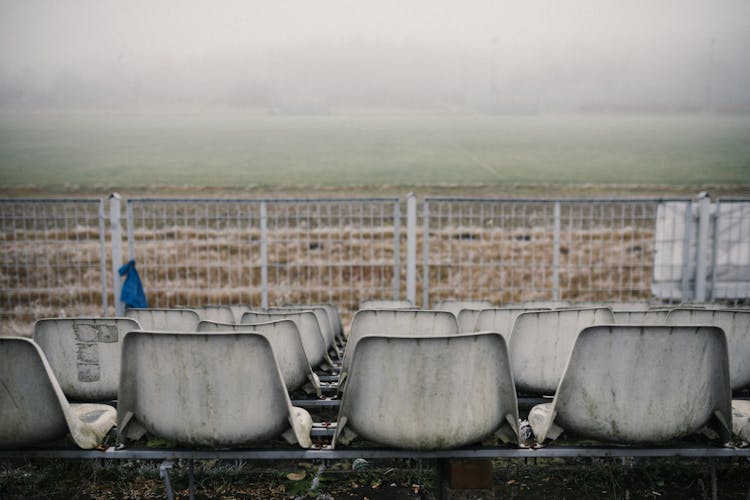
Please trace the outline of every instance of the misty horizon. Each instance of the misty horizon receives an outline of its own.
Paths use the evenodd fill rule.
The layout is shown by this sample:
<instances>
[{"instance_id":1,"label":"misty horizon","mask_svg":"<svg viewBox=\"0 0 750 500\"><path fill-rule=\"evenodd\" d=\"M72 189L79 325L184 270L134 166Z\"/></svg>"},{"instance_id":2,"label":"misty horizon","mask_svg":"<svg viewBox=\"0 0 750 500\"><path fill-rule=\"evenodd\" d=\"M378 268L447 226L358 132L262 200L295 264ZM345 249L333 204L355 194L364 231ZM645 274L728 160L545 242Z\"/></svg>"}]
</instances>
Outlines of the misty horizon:
<instances>
[{"instance_id":1,"label":"misty horizon","mask_svg":"<svg viewBox=\"0 0 750 500\"><path fill-rule=\"evenodd\" d=\"M750 111L750 2L730 1L597 2L590 0L566 6L547 0L504 6L489 2L378 2L344 1L222 2L217 8L205 1L152 3L79 0L66 2L1 0L0 5L0 109L82 109L211 107L274 109L282 112L325 113L344 108L424 108L516 113L587 111L662 111L667 112Z\"/></svg>"}]
</instances>

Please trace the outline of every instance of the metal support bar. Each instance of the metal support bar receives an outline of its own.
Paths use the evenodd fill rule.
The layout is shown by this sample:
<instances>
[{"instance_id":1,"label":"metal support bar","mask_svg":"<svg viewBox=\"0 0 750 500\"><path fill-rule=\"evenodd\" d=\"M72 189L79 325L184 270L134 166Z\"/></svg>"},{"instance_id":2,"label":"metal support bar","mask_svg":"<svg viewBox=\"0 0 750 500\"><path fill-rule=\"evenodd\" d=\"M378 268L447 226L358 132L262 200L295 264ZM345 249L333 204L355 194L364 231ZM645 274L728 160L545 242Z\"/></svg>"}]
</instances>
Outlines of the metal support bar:
<instances>
[{"instance_id":1,"label":"metal support bar","mask_svg":"<svg viewBox=\"0 0 750 500\"><path fill-rule=\"evenodd\" d=\"M99 231L100 253L100 269L102 293L102 314L105 318L107 315L108 303L107 280L107 275L106 230L105 225L106 217L104 200L100 198L99 205Z\"/></svg>"},{"instance_id":2,"label":"metal support bar","mask_svg":"<svg viewBox=\"0 0 750 500\"><path fill-rule=\"evenodd\" d=\"M400 296L400 272L401 268L400 257L400 225L401 213L400 200L394 201L393 232L394 258L393 281L393 299L398 300Z\"/></svg>"},{"instance_id":3,"label":"metal support bar","mask_svg":"<svg viewBox=\"0 0 750 500\"><path fill-rule=\"evenodd\" d=\"M407 194L407 286L407 298L412 304L416 305L416 272L417 226L417 201L414 193Z\"/></svg>"},{"instance_id":4,"label":"metal support bar","mask_svg":"<svg viewBox=\"0 0 750 500\"><path fill-rule=\"evenodd\" d=\"M195 500L195 491L194 468L194 460L190 459L189 462L189 500Z\"/></svg>"},{"instance_id":5,"label":"metal support bar","mask_svg":"<svg viewBox=\"0 0 750 500\"><path fill-rule=\"evenodd\" d=\"M166 498L169 500L174 500L174 493L172 489L171 482L169 476L169 471L174 465L174 460L170 459L163 461L159 468L159 472L160 476L164 482L166 491Z\"/></svg>"},{"instance_id":6,"label":"metal support bar","mask_svg":"<svg viewBox=\"0 0 750 500\"><path fill-rule=\"evenodd\" d=\"M260 241L261 261L261 307L266 310L269 306L268 289L268 261L267 248L268 242L267 219L267 202L263 201L260 205L260 227L261 237Z\"/></svg>"},{"instance_id":7,"label":"metal support bar","mask_svg":"<svg viewBox=\"0 0 750 500\"><path fill-rule=\"evenodd\" d=\"M554 228L553 271L553 300L559 300L560 296L559 289L560 250L560 246L561 206L559 201L556 201L554 205Z\"/></svg>"},{"instance_id":8,"label":"metal support bar","mask_svg":"<svg viewBox=\"0 0 750 500\"><path fill-rule=\"evenodd\" d=\"M110 229L112 249L112 272L115 315L119 317L124 316L124 304L120 301L121 283L119 273L119 268L122 264L122 256L121 243L122 237L120 219L121 214L120 205L120 195L112 192L109 196L110 220Z\"/></svg>"},{"instance_id":9,"label":"metal support bar","mask_svg":"<svg viewBox=\"0 0 750 500\"><path fill-rule=\"evenodd\" d=\"M692 235L692 223L693 217L692 206L692 202L688 201L687 203L685 216L683 242L681 280L681 302L688 302L690 299L690 260L690 254Z\"/></svg>"},{"instance_id":10,"label":"metal support bar","mask_svg":"<svg viewBox=\"0 0 750 500\"><path fill-rule=\"evenodd\" d=\"M696 260L694 300L697 302L705 302L706 298L707 264L708 260L707 256L710 231L710 199L707 193L701 193L698 203L698 229L696 247Z\"/></svg>"},{"instance_id":11,"label":"metal support bar","mask_svg":"<svg viewBox=\"0 0 750 500\"><path fill-rule=\"evenodd\" d=\"M422 242L423 246L423 274L422 278L423 288L423 299L422 308L428 308L430 303L429 298L429 257L430 253L429 246L429 229L430 225L429 218L429 202L426 198L423 203L423 238Z\"/></svg>"},{"instance_id":12,"label":"metal support bar","mask_svg":"<svg viewBox=\"0 0 750 500\"><path fill-rule=\"evenodd\" d=\"M714 208L714 212L711 218L711 224L712 228L711 233L712 246L711 257L710 282L708 293L709 295L709 301L713 302L715 298L716 272L717 265L718 245L718 237L720 210L720 201L716 200Z\"/></svg>"}]
</instances>

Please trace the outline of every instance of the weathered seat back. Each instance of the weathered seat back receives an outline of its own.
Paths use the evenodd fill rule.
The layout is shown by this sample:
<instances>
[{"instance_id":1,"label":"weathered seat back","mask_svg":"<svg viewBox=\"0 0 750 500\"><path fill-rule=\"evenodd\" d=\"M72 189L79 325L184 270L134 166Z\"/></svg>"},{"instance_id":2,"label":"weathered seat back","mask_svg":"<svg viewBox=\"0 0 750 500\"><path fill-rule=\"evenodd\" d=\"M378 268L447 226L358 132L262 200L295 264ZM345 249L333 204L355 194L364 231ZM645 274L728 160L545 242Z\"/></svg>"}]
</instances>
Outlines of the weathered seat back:
<instances>
[{"instance_id":1,"label":"weathered seat back","mask_svg":"<svg viewBox=\"0 0 750 500\"><path fill-rule=\"evenodd\" d=\"M709 325L721 328L726 336L729 353L729 368L732 390L740 389L750 385L750 311L746 310L704 309L673 309L668 315L665 323L673 325Z\"/></svg>"},{"instance_id":2,"label":"weathered seat back","mask_svg":"<svg viewBox=\"0 0 750 500\"><path fill-rule=\"evenodd\" d=\"M490 300L444 300L434 303L431 309L434 310L448 311L453 313L457 317L461 310L466 309L474 309L478 310L495 307Z\"/></svg>"},{"instance_id":3,"label":"weathered seat back","mask_svg":"<svg viewBox=\"0 0 750 500\"><path fill-rule=\"evenodd\" d=\"M270 313L250 311L243 314L240 324L255 324L283 320L289 320L294 321L298 329L305 353L312 368L317 368L325 361L330 362L327 353L327 346L326 341L321 331L317 317L312 311L294 312L286 312Z\"/></svg>"},{"instance_id":4,"label":"weathered seat back","mask_svg":"<svg viewBox=\"0 0 750 500\"><path fill-rule=\"evenodd\" d=\"M127 309L125 312L125 317L137 320L143 330L156 331L195 332L201 317L195 310L188 309L150 308L148 309Z\"/></svg>"},{"instance_id":5,"label":"weathered seat back","mask_svg":"<svg viewBox=\"0 0 750 500\"><path fill-rule=\"evenodd\" d=\"M115 410L108 405L90 404L69 405L43 353L32 339L17 337L0 337L0 448L15 448L50 442L63 437L69 432L78 446L85 449L96 448L115 423Z\"/></svg>"},{"instance_id":6,"label":"weathered seat back","mask_svg":"<svg viewBox=\"0 0 750 500\"><path fill-rule=\"evenodd\" d=\"M651 325L664 324L669 313L669 310L658 310L625 311L613 311L614 321L617 324L644 325Z\"/></svg>"},{"instance_id":7,"label":"weathered seat back","mask_svg":"<svg viewBox=\"0 0 750 500\"><path fill-rule=\"evenodd\" d=\"M578 337L553 402L536 406L530 411L529 420L538 441L556 437L563 429L573 435L607 442L626 443L661 443L697 432L707 425L713 425L723 441L729 440L731 428L731 397L727 361L727 345L723 331L714 327L700 327L607 325L586 328Z\"/></svg>"},{"instance_id":8,"label":"weathered seat back","mask_svg":"<svg viewBox=\"0 0 750 500\"><path fill-rule=\"evenodd\" d=\"M326 342L326 347L329 348L334 345L335 339L335 333L327 311L323 306L282 306L268 308L266 312L271 313L278 313L297 312L312 311L317 318L320 330Z\"/></svg>"},{"instance_id":9,"label":"weathered seat back","mask_svg":"<svg viewBox=\"0 0 750 500\"><path fill-rule=\"evenodd\" d=\"M476 331L475 328L476 323L481 310L477 309L461 309L457 315L457 321L458 325L459 333L471 333Z\"/></svg>"},{"instance_id":10,"label":"weathered seat back","mask_svg":"<svg viewBox=\"0 0 750 500\"><path fill-rule=\"evenodd\" d=\"M41 349L53 371L59 384L67 398L77 401L103 401L116 399L120 373L121 341L127 331L140 329L138 322L128 318L52 318L36 321L34 328L33 339Z\"/></svg>"},{"instance_id":11,"label":"weathered seat back","mask_svg":"<svg viewBox=\"0 0 750 500\"><path fill-rule=\"evenodd\" d=\"M204 305L206 306L190 307L198 313L200 320L211 321L221 323L234 323L235 319L234 314L230 306L218 305Z\"/></svg>"},{"instance_id":12,"label":"weathered seat back","mask_svg":"<svg viewBox=\"0 0 750 500\"><path fill-rule=\"evenodd\" d=\"M232 324L203 321L199 323L198 332L206 333L225 332L254 332L264 336L271 345L279 368L283 377L287 391L294 391L309 382L319 396L320 394L320 384L317 376L313 373L304 351L299 332L295 323L289 319L271 322L255 324Z\"/></svg>"},{"instance_id":13,"label":"weathered seat back","mask_svg":"<svg viewBox=\"0 0 750 500\"><path fill-rule=\"evenodd\" d=\"M613 323L612 311L604 307L590 309L565 309L520 313L515 320L509 343L509 350L514 380L518 390L526 393L550 395L554 393L561 378L576 339L581 330L589 326Z\"/></svg>"},{"instance_id":14,"label":"weathered seat back","mask_svg":"<svg viewBox=\"0 0 750 500\"><path fill-rule=\"evenodd\" d=\"M454 336L424 337L420 336L398 337L368 336L360 340L352 361L350 377L342 397L334 445L347 444L357 436L388 446L415 450L447 449L479 442L501 430L504 439L517 440L517 401L504 340L500 335L492 333L476 333Z\"/></svg>"},{"instance_id":15,"label":"weathered seat back","mask_svg":"<svg viewBox=\"0 0 750 500\"><path fill-rule=\"evenodd\" d=\"M270 343L262 335L250 333L135 332L127 333L123 342L122 375L120 384L117 420L121 441L141 438L146 432L182 445L196 446L229 447L269 440L283 434L291 442L298 441L303 448L311 445L309 433L312 424L308 412L292 407Z\"/></svg>"},{"instance_id":16,"label":"weathered seat back","mask_svg":"<svg viewBox=\"0 0 750 500\"><path fill-rule=\"evenodd\" d=\"M474 327L474 331L490 331L502 334L506 341L509 342L515 320L521 314L525 312L533 312L538 310L522 308L509 308L492 308L481 311L478 316Z\"/></svg>"},{"instance_id":17,"label":"weathered seat back","mask_svg":"<svg viewBox=\"0 0 750 500\"><path fill-rule=\"evenodd\" d=\"M352 320L349 336L341 366L342 382L345 377L355 349L360 339L368 335L434 336L439 335L457 334L459 330L456 316L447 311L401 310L385 310L361 310L356 313Z\"/></svg>"},{"instance_id":18,"label":"weathered seat back","mask_svg":"<svg viewBox=\"0 0 750 500\"><path fill-rule=\"evenodd\" d=\"M372 309L415 309L415 306L410 301L406 300L371 299L360 301L359 310Z\"/></svg>"}]
</instances>

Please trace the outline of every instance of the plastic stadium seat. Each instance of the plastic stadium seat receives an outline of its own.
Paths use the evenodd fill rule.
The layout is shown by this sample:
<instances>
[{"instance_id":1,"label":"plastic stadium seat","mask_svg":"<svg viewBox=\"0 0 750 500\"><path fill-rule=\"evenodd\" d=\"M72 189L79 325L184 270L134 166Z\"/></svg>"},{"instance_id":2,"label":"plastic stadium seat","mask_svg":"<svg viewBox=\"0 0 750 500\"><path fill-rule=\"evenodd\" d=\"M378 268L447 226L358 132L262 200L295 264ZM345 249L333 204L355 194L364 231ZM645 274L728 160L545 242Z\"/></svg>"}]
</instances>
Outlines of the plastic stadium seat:
<instances>
[{"instance_id":1,"label":"plastic stadium seat","mask_svg":"<svg viewBox=\"0 0 750 500\"><path fill-rule=\"evenodd\" d=\"M34 340L44 353L66 397L78 401L104 401L117 399L117 395L120 373L121 341L124 335L131 330L139 330L140 326L137 321L127 318L56 318L39 320L35 323L33 336Z\"/></svg>"},{"instance_id":2,"label":"plastic stadium seat","mask_svg":"<svg viewBox=\"0 0 750 500\"><path fill-rule=\"evenodd\" d=\"M691 327L608 325L587 328L579 335L553 402L535 406L529 413L529 421L538 442L557 438L563 430L575 436L602 441L627 444L646 443L661 443L691 435L709 426L724 443L731 437L731 397L727 364L727 345L723 331L714 327Z\"/></svg>"},{"instance_id":3,"label":"plastic stadium seat","mask_svg":"<svg viewBox=\"0 0 750 500\"><path fill-rule=\"evenodd\" d=\"M403 310L386 310L359 310L353 317L346 349L342 360L339 384L343 384L355 349L360 339L368 335L404 335L424 337L428 336L458 334L458 324L455 315L447 311Z\"/></svg>"},{"instance_id":4,"label":"plastic stadium seat","mask_svg":"<svg viewBox=\"0 0 750 500\"><path fill-rule=\"evenodd\" d=\"M42 351L32 339L17 337L1 337L0 342L0 448L16 448L46 443L63 437L69 433L78 447L88 449L97 447L115 423L116 413L112 406L97 404L69 404L62 391Z\"/></svg>"},{"instance_id":5,"label":"plastic stadium seat","mask_svg":"<svg viewBox=\"0 0 750 500\"><path fill-rule=\"evenodd\" d=\"M134 308L125 310L125 317L135 319L140 324L142 329L153 331L169 331L194 332L197 328L200 318L199 314L194 310L190 309L179 309L159 308L137 309Z\"/></svg>"},{"instance_id":6,"label":"plastic stadium seat","mask_svg":"<svg viewBox=\"0 0 750 500\"><path fill-rule=\"evenodd\" d=\"M504 441L517 441L518 409L505 342L500 335L493 333L477 333L458 336L424 337L395 337L369 336L360 340L352 361L350 377L343 394L333 445L347 445L358 435L367 440L388 446L414 450L448 449L479 442L496 434Z\"/></svg>"},{"instance_id":7,"label":"plastic stadium seat","mask_svg":"<svg viewBox=\"0 0 750 500\"><path fill-rule=\"evenodd\" d=\"M554 393L559 383L578 334L586 327L613 323L612 311L604 307L591 309L564 309L521 313L515 320L509 343L509 350L514 380L518 390L526 393L550 395Z\"/></svg>"},{"instance_id":8,"label":"plastic stadium seat","mask_svg":"<svg viewBox=\"0 0 750 500\"><path fill-rule=\"evenodd\" d=\"M296 323L304 349L304 351L312 368L317 368L326 363L332 367L332 362L327 353L327 347L326 340L321 332L318 320L315 314L311 311L279 313L267 313L251 311L243 314L240 324L255 324L283 320L291 320Z\"/></svg>"},{"instance_id":9,"label":"plastic stadium seat","mask_svg":"<svg viewBox=\"0 0 750 500\"><path fill-rule=\"evenodd\" d=\"M359 305L359 310L372 309L415 309L415 306L410 301L406 300L371 299L363 300Z\"/></svg>"},{"instance_id":10,"label":"plastic stadium seat","mask_svg":"<svg viewBox=\"0 0 750 500\"><path fill-rule=\"evenodd\" d=\"M673 309L667 317L666 323L673 325L709 325L721 328L726 335L729 352L729 369L732 389L737 390L750 385L750 311L746 310L704 309Z\"/></svg>"},{"instance_id":11,"label":"plastic stadium seat","mask_svg":"<svg viewBox=\"0 0 750 500\"><path fill-rule=\"evenodd\" d=\"M212 321L222 323L235 323L235 317L231 307L222 305L204 305L206 306L190 307L197 312L201 320Z\"/></svg>"},{"instance_id":12,"label":"plastic stadium seat","mask_svg":"<svg viewBox=\"0 0 750 500\"><path fill-rule=\"evenodd\" d=\"M643 325L651 325L664 324L669 313L669 310L658 309L660 310L622 311L624 310L613 310L614 321L618 324Z\"/></svg>"},{"instance_id":13,"label":"plastic stadium seat","mask_svg":"<svg viewBox=\"0 0 750 500\"><path fill-rule=\"evenodd\" d=\"M482 310L476 309L461 309L456 316L457 318L458 328L460 333L468 333L475 332L475 326L479 315Z\"/></svg>"},{"instance_id":14,"label":"plastic stadium seat","mask_svg":"<svg viewBox=\"0 0 750 500\"><path fill-rule=\"evenodd\" d=\"M122 373L120 384L117 423L121 442L139 439L146 433L187 446L234 447L271 440L281 435L289 442L307 448L311 447L310 432L313 420L306 411L292 406L274 357L271 345L263 335L249 333L134 332L127 333L123 342Z\"/></svg>"},{"instance_id":15,"label":"plastic stadium seat","mask_svg":"<svg viewBox=\"0 0 750 500\"><path fill-rule=\"evenodd\" d=\"M253 310L249 306L245 305L231 305L227 306L232 310L234 318L232 322L236 324L240 323L242 315L246 312Z\"/></svg>"},{"instance_id":16,"label":"plastic stadium seat","mask_svg":"<svg viewBox=\"0 0 750 500\"><path fill-rule=\"evenodd\" d=\"M335 343L335 332L332 324L329 318L329 314L323 306L307 306L303 307L293 306L284 306L282 307L273 307L269 308L264 312L273 313L301 312L308 311L312 311L317 318L320 330L325 339L327 348L329 349L334 349L338 356L338 349Z\"/></svg>"},{"instance_id":17,"label":"plastic stadium seat","mask_svg":"<svg viewBox=\"0 0 750 500\"><path fill-rule=\"evenodd\" d=\"M490 300L444 300L436 302L432 307L431 310L440 310L452 312L456 317L462 309L474 309L478 310L495 307Z\"/></svg>"},{"instance_id":18,"label":"plastic stadium seat","mask_svg":"<svg viewBox=\"0 0 750 500\"><path fill-rule=\"evenodd\" d=\"M308 383L310 391L321 397L320 383L317 376L312 370L306 356L296 324L290 320L282 320L251 325L243 324L228 324L209 321L200 321L197 331L205 333L224 332L254 332L262 335L270 342L278 365L288 392L294 391Z\"/></svg>"},{"instance_id":19,"label":"plastic stadium seat","mask_svg":"<svg viewBox=\"0 0 750 500\"><path fill-rule=\"evenodd\" d=\"M746 400L732 400L732 430L734 435L746 442L750 442L750 401Z\"/></svg>"},{"instance_id":20,"label":"plastic stadium seat","mask_svg":"<svg viewBox=\"0 0 750 500\"><path fill-rule=\"evenodd\" d=\"M514 323L517 317L524 312L534 312L541 311L537 309L515 308L509 308L496 308L486 309L480 312L476 320L474 331L490 331L502 334L507 342L509 342Z\"/></svg>"}]
</instances>

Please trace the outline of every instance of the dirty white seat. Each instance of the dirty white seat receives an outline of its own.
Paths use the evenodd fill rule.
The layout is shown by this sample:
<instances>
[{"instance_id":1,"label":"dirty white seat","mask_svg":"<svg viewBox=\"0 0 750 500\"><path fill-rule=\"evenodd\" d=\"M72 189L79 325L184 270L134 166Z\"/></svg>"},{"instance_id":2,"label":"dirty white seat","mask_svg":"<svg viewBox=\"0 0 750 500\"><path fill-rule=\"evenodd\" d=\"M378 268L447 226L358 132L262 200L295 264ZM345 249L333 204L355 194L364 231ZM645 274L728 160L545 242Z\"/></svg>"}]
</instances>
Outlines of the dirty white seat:
<instances>
[{"instance_id":1,"label":"dirty white seat","mask_svg":"<svg viewBox=\"0 0 750 500\"><path fill-rule=\"evenodd\" d=\"M619 324L643 325L660 324L664 324L669 313L668 310L659 309L657 310L613 310L614 323Z\"/></svg>"},{"instance_id":2,"label":"dirty white seat","mask_svg":"<svg viewBox=\"0 0 750 500\"><path fill-rule=\"evenodd\" d=\"M201 317L195 310L189 309L180 309L158 308L139 309L134 308L125 310L125 317L135 319L140 324L142 329L153 331L170 331L195 332Z\"/></svg>"},{"instance_id":3,"label":"dirty white seat","mask_svg":"<svg viewBox=\"0 0 750 500\"><path fill-rule=\"evenodd\" d=\"M326 363L332 367L332 362L327 352L327 347L326 340L321 331L317 317L312 311L268 313L251 311L243 314L240 324L255 324L283 320L287 319L295 322L298 329L305 353L312 368L317 368Z\"/></svg>"},{"instance_id":4,"label":"dirty white seat","mask_svg":"<svg viewBox=\"0 0 750 500\"><path fill-rule=\"evenodd\" d=\"M457 318L458 328L460 333L468 333L475 332L475 326L479 315L482 310L476 309L461 309L456 316Z\"/></svg>"},{"instance_id":5,"label":"dirty white seat","mask_svg":"<svg viewBox=\"0 0 750 500\"><path fill-rule=\"evenodd\" d=\"M263 335L249 333L201 333L132 331L123 340L122 375L120 383L117 422L120 441L140 439L146 432L182 445L195 446L230 447L266 441L282 435L290 443L298 443L305 448L310 447L311 416L304 410L292 407L270 343Z\"/></svg>"},{"instance_id":6,"label":"dirty white seat","mask_svg":"<svg viewBox=\"0 0 750 500\"><path fill-rule=\"evenodd\" d=\"M372 309L415 309L414 304L407 300L372 299L368 299L360 302L359 306L359 310Z\"/></svg>"},{"instance_id":7,"label":"dirty white seat","mask_svg":"<svg viewBox=\"0 0 750 500\"><path fill-rule=\"evenodd\" d=\"M344 381L356 347L360 339L368 335L389 335L428 336L458 334L458 324L455 315L447 311L405 310L359 310L353 317L350 329L350 333L342 361L339 383L341 388Z\"/></svg>"},{"instance_id":8,"label":"dirty white seat","mask_svg":"<svg viewBox=\"0 0 750 500\"><path fill-rule=\"evenodd\" d=\"M330 349L335 347L335 333L327 311L323 306L281 306L279 307L270 307L264 312L273 313L301 312L308 311L312 311L317 318L320 330L326 342L326 347Z\"/></svg>"},{"instance_id":9,"label":"dirty white seat","mask_svg":"<svg viewBox=\"0 0 750 500\"><path fill-rule=\"evenodd\" d=\"M509 342L514 323L517 317L521 314L527 312L534 312L539 310L523 308L512 308L506 307L504 308L491 308L480 311L476 320L474 331L492 331L502 334L506 341Z\"/></svg>"},{"instance_id":10,"label":"dirty white seat","mask_svg":"<svg viewBox=\"0 0 750 500\"><path fill-rule=\"evenodd\" d=\"M553 394L559 383L576 339L578 335L585 327L613 323L613 315L609 308L593 308L591 309L562 309L520 313L515 320L509 343L509 350L514 380L518 390L526 393L549 395Z\"/></svg>"},{"instance_id":11,"label":"dirty white seat","mask_svg":"<svg viewBox=\"0 0 750 500\"><path fill-rule=\"evenodd\" d=\"M1 337L0 342L0 448L16 448L46 443L63 437L69 433L78 447L88 449L97 447L115 423L116 413L112 406L97 404L69 404L53 373L43 353L32 339L18 337Z\"/></svg>"},{"instance_id":12,"label":"dirty white seat","mask_svg":"<svg viewBox=\"0 0 750 500\"><path fill-rule=\"evenodd\" d=\"M709 325L721 328L726 335L729 352L729 367L732 389L737 390L750 385L750 311L746 310L706 309L673 309L667 317L666 323L673 325Z\"/></svg>"},{"instance_id":13,"label":"dirty white seat","mask_svg":"<svg viewBox=\"0 0 750 500\"><path fill-rule=\"evenodd\" d=\"M78 401L103 401L116 399L120 373L121 341L127 331L140 329L138 322L128 318L51 318L37 321L34 327L33 339L42 350L56 377L59 384L67 398Z\"/></svg>"},{"instance_id":14,"label":"dirty white seat","mask_svg":"<svg viewBox=\"0 0 750 500\"><path fill-rule=\"evenodd\" d=\"M436 310L448 311L458 316L461 310L466 309L474 309L478 310L495 307L490 300L444 300L443 301L439 301L434 304L431 309Z\"/></svg>"},{"instance_id":15,"label":"dirty white seat","mask_svg":"<svg viewBox=\"0 0 750 500\"><path fill-rule=\"evenodd\" d=\"M556 438L564 431L576 436L602 441L628 444L643 443L660 443L693 434L708 426L725 442L729 439L731 428L731 399L725 335L719 328L694 326L681 327L661 326L610 325L586 328L579 335L553 401L531 408L529 420L538 442Z\"/></svg>"},{"instance_id":16,"label":"dirty white seat","mask_svg":"<svg viewBox=\"0 0 750 500\"><path fill-rule=\"evenodd\" d=\"M309 389L320 397L322 396L318 377L312 370L305 354L304 350L296 324L290 320L282 320L273 322L254 324L231 324L208 321L200 321L197 331L205 333L222 332L253 332L263 335L270 342L279 368L284 379L286 388L289 393L309 383Z\"/></svg>"},{"instance_id":17,"label":"dirty white seat","mask_svg":"<svg viewBox=\"0 0 750 500\"><path fill-rule=\"evenodd\" d=\"M499 334L485 332L461 335L424 337L368 336L360 340L352 361L350 377L343 394L333 444L348 444L358 435L367 440L393 447L418 450L447 449L480 442L496 433L504 441L517 442L518 413L516 395L511 374L505 342Z\"/></svg>"},{"instance_id":18,"label":"dirty white seat","mask_svg":"<svg viewBox=\"0 0 750 500\"><path fill-rule=\"evenodd\" d=\"M732 430L734 435L746 442L750 442L750 401L746 400L732 400Z\"/></svg>"},{"instance_id":19,"label":"dirty white seat","mask_svg":"<svg viewBox=\"0 0 750 500\"><path fill-rule=\"evenodd\" d=\"M235 317L231 307L222 305L203 305L205 306L191 307L190 309L194 310L198 313L200 320L212 321L220 323L235 323Z\"/></svg>"},{"instance_id":20,"label":"dirty white seat","mask_svg":"<svg viewBox=\"0 0 750 500\"><path fill-rule=\"evenodd\" d=\"M231 305L227 306L232 310L234 319L231 322L236 324L240 323L242 315L246 312L253 310L249 306L245 305Z\"/></svg>"}]
</instances>

